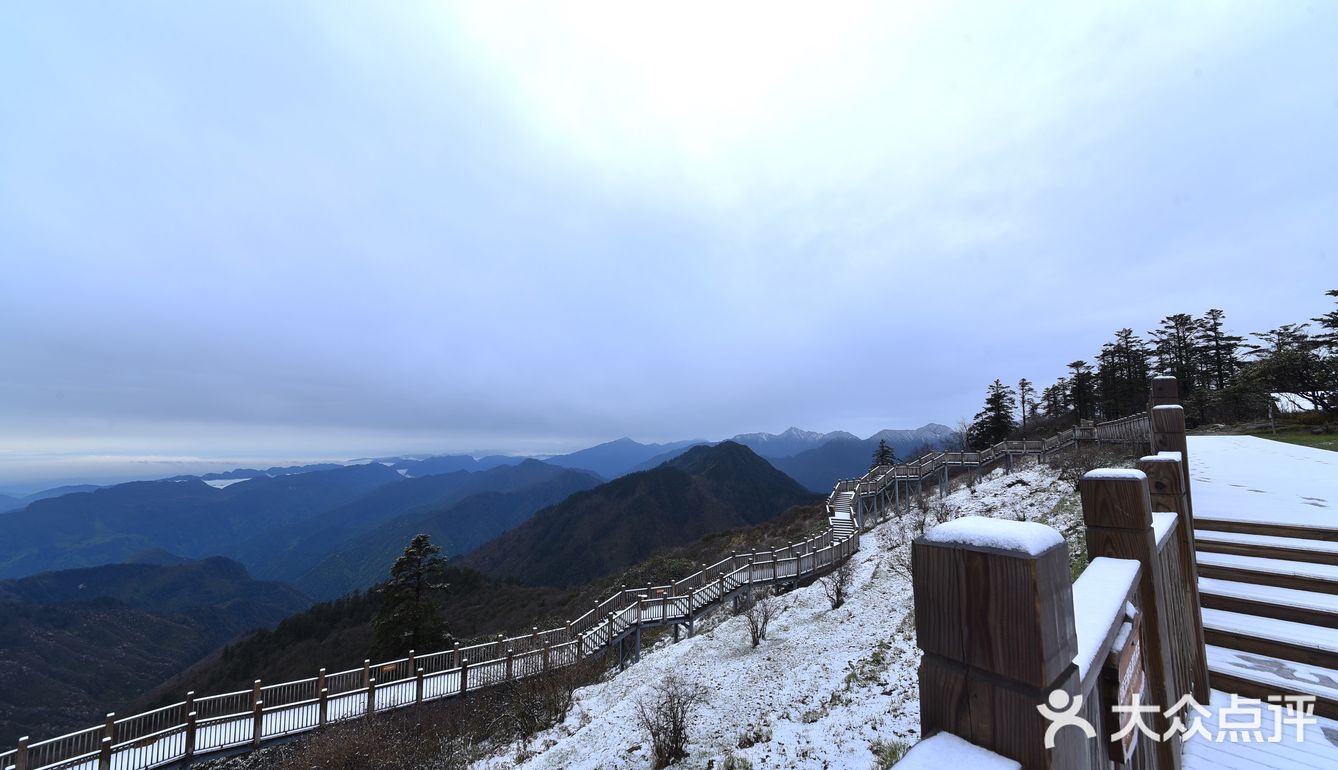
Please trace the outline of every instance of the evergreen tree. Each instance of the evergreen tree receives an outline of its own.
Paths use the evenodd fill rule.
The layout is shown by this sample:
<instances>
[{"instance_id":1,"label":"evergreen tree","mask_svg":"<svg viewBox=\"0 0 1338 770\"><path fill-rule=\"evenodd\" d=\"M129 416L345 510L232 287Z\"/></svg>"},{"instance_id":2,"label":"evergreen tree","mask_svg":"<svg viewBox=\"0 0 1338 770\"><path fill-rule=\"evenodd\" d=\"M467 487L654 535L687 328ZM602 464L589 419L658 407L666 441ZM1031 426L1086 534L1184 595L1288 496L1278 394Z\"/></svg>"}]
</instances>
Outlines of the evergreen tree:
<instances>
[{"instance_id":1,"label":"evergreen tree","mask_svg":"<svg viewBox=\"0 0 1338 770\"><path fill-rule=\"evenodd\" d=\"M1099 410L1104 419L1113 419L1138 412L1143 409L1150 377L1149 364L1149 353L1146 343L1129 328L1116 331L1115 340L1104 345L1098 357L1097 381Z\"/></svg>"},{"instance_id":2,"label":"evergreen tree","mask_svg":"<svg viewBox=\"0 0 1338 770\"><path fill-rule=\"evenodd\" d=\"M1209 309L1199 322L1196 334L1195 341L1203 358L1204 385L1214 390L1225 389L1239 367L1238 351L1243 341L1242 337L1229 334L1225 331L1225 312L1219 309Z\"/></svg>"},{"instance_id":3,"label":"evergreen tree","mask_svg":"<svg viewBox=\"0 0 1338 770\"><path fill-rule=\"evenodd\" d=\"M1068 378L1069 402L1078 419L1094 419L1096 407L1096 377L1090 365L1085 360L1076 360L1067 365L1072 375Z\"/></svg>"},{"instance_id":4,"label":"evergreen tree","mask_svg":"<svg viewBox=\"0 0 1338 770\"><path fill-rule=\"evenodd\" d=\"M1011 389L997 379L989 386L984 407L975 417L969 430L969 443L977 449L987 447L1005 439L1017 427L1012 415L1017 407L1015 395Z\"/></svg>"},{"instance_id":5,"label":"evergreen tree","mask_svg":"<svg viewBox=\"0 0 1338 770\"><path fill-rule=\"evenodd\" d=\"M1326 349L1329 356L1338 355L1338 310L1333 310L1323 315L1312 319L1310 319L1319 324L1324 331L1316 336L1317 341ZM1338 298L1338 289L1326 291L1326 296Z\"/></svg>"},{"instance_id":6,"label":"evergreen tree","mask_svg":"<svg viewBox=\"0 0 1338 770\"><path fill-rule=\"evenodd\" d=\"M1199 380L1199 360L1196 333L1199 325L1189 314L1174 314L1163 319L1158 328L1150 333L1154 341L1154 351L1159 372L1177 377L1182 398L1186 398L1197 387Z\"/></svg>"},{"instance_id":7,"label":"evergreen tree","mask_svg":"<svg viewBox=\"0 0 1338 770\"><path fill-rule=\"evenodd\" d=\"M1021 426L1024 432L1026 429L1030 406L1030 415L1035 417L1036 407L1036 392L1032 383L1027 378L1021 378L1018 383L1017 388L1017 392L1020 403Z\"/></svg>"},{"instance_id":8,"label":"evergreen tree","mask_svg":"<svg viewBox=\"0 0 1338 770\"><path fill-rule=\"evenodd\" d=\"M373 654L391 656L403 654L409 650L424 651L444 646L449 637L434 596L447 586L442 581L447 561L440 556L440 548L432 544L428 535L420 534L415 536L391 568L389 580L378 589L382 593L380 610L373 622Z\"/></svg>"},{"instance_id":9,"label":"evergreen tree","mask_svg":"<svg viewBox=\"0 0 1338 770\"><path fill-rule=\"evenodd\" d=\"M1045 415L1052 417L1067 413L1070 409L1070 385L1067 378L1060 378L1055 384L1043 390L1041 400L1044 406Z\"/></svg>"},{"instance_id":10,"label":"evergreen tree","mask_svg":"<svg viewBox=\"0 0 1338 770\"><path fill-rule=\"evenodd\" d=\"M876 449L871 462L871 469L884 465L893 465L897 463L897 459L894 452L885 439L880 439L879 443Z\"/></svg>"},{"instance_id":11,"label":"evergreen tree","mask_svg":"<svg viewBox=\"0 0 1338 770\"><path fill-rule=\"evenodd\" d=\"M1326 342L1309 334L1309 324L1287 324L1269 331L1252 333L1262 344L1246 344L1254 361L1249 374L1270 392L1296 393L1312 402L1320 411L1331 412L1338 404L1338 363L1332 356L1326 357L1321 354Z\"/></svg>"}]
</instances>

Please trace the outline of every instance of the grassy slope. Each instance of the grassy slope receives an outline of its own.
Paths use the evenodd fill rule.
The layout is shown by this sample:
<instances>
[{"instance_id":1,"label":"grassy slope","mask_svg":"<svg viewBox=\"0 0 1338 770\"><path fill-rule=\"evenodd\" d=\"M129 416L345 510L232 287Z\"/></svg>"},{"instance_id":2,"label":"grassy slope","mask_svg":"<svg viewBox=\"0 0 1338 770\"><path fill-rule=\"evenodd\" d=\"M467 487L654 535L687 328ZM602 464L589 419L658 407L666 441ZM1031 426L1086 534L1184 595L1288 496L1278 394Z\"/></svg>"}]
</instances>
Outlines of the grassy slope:
<instances>
[{"instance_id":1,"label":"grassy slope","mask_svg":"<svg viewBox=\"0 0 1338 770\"><path fill-rule=\"evenodd\" d=\"M1257 437L1333 451L1338 451L1338 433L1312 434L1308 429L1298 428L1280 430L1276 435L1267 431L1255 432L1249 434Z\"/></svg>"}]
</instances>

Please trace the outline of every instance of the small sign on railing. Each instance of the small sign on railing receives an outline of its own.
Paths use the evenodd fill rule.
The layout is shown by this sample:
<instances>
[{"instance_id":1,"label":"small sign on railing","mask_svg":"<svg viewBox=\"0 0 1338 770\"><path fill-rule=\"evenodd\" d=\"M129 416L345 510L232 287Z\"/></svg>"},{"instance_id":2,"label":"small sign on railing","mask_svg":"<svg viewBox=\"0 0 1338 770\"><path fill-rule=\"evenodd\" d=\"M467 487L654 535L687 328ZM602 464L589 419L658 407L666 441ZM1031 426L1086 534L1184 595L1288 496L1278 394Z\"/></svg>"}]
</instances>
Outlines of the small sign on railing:
<instances>
[{"instance_id":1,"label":"small sign on railing","mask_svg":"<svg viewBox=\"0 0 1338 770\"><path fill-rule=\"evenodd\" d=\"M1142 640L1142 613L1135 612L1133 617L1124 623L1117 638L1124 641L1123 645L1115 644L1101 673L1102 702L1113 705L1105 714L1107 735L1124 734L1120 740L1110 742L1110 760L1118 764L1127 764L1135 751L1140 730L1129 728L1129 721L1137 717L1134 700L1136 694L1141 701L1146 680Z\"/></svg>"}]
</instances>

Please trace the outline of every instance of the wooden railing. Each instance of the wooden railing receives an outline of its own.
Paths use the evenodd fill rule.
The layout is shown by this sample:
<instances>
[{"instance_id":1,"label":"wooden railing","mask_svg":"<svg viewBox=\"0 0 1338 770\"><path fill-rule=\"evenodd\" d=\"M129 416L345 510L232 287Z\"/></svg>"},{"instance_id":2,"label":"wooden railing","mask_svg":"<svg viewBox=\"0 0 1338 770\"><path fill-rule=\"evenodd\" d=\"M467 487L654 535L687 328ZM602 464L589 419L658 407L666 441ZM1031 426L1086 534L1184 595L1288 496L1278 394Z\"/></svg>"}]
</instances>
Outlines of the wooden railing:
<instances>
[{"instance_id":1,"label":"wooden railing","mask_svg":"<svg viewBox=\"0 0 1338 770\"><path fill-rule=\"evenodd\" d=\"M1151 425L1150 411L1092 425L1076 425L1044 440L1005 440L979 451L934 451L906 463L875 466L859 478L839 480L828 497L828 509L832 509L838 496L846 492L853 492L855 497L852 503L858 518L865 510L882 511L887 508L909 507L912 495L919 492L925 479L938 476L941 482L940 491L944 489L951 469L978 469L1004 462L1010 469L1015 457L1034 456L1044 458L1084 442L1135 444L1143 444L1149 441Z\"/></svg>"},{"instance_id":2,"label":"wooden railing","mask_svg":"<svg viewBox=\"0 0 1338 770\"><path fill-rule=\"evenodd\" d=\"M360 667L331 673L322 668L314 678L267 685L256 679L251 689L197 698L192 692L181 702L123 719L110 714L104 724L34 743L22 738L17 748L0 753L0 770L135 770L158 767L216 751L252 746L337 722L434 700L464 696L470 691L565 666L604 652L629 634L647 626L682 624L690 628L700 614L738 592L756 586L802 582L823 574L851 556L859 547L859 530L843 536L830 527L819 535L783 548L732 555L668 585L621 589L564 626L480 643L378 663L367 661Z\"/></svg>"},{"instance_id":3,"label":"wooden railing","mask_svg":"<svg viewBox=\"0 0 1338 770\"><path fill-rule=\"evenodd\" d=\"M1145 430L1153 453L1139 460L1136 469L1092 470L1080 482L1088 567L1071 585L1068 550L1059 533L1037 524L997 520L981 523L963 520L927 533L912 545L917 643L924 652L920 673L922 738L946 731L1021 764L1025 768L1104 769L1120 764L1152 770L1179 770L1183 748L1166 712L1190 695L1201 704L1209 701L1208 676L1198 595L1183 408L1166 402L1176 383L1168 377L1155 381L1151 412L1108 427L1117 434ZM1155 742L1145 737L1111 741L1123 723L1113 706L1129 706L1134 693L1157 710L1142 716L1150 729L1171 738ZM1092 738L1073 725L1053 731L1040 706L1057 714L1078 701L1077 712L1096 732ZM1046 746L1047 732L1053 732L1054 744Z\"/></svg>"}]
</instances>

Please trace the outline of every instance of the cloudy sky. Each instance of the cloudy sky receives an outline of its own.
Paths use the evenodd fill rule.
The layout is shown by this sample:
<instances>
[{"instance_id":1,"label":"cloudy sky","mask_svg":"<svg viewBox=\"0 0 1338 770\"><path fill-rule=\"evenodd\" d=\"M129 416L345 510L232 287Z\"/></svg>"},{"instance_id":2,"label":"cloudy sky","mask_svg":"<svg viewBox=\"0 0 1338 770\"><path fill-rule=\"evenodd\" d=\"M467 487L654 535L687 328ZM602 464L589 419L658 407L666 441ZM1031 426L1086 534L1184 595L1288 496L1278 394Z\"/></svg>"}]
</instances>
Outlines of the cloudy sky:
<instances>
[{"instance_id":1,"label":"cloudy sky","mask_svg":"<svg viewBox=\"0 0 1338 770\"><path fill-rule=\"evenodd\" d=\"M956 420L977 410L990 379L1050 381L1125 325L1144 332L1166 314L1224 308L1236 332L1268 328L1329 309L1323 290L1338 282L1338 4L1324 2L1076 3L600 3L146 2L119 4L53 1L0 7L0 489L118 472L151 476L208 464L456 450L561 451L625 435L650 441L799 427L860 432Z\"/></svg>"}]
</instances>

